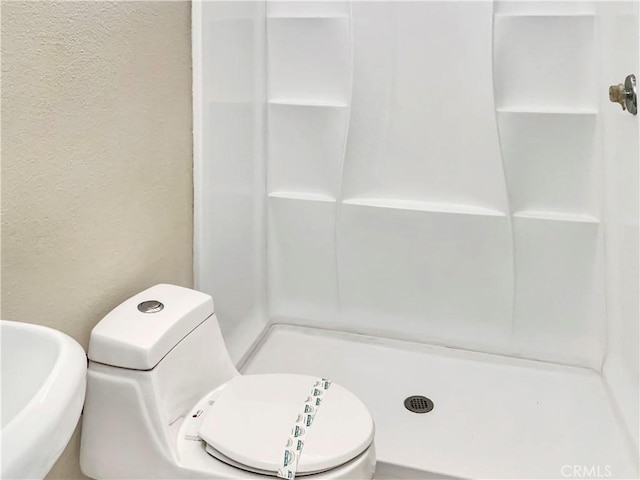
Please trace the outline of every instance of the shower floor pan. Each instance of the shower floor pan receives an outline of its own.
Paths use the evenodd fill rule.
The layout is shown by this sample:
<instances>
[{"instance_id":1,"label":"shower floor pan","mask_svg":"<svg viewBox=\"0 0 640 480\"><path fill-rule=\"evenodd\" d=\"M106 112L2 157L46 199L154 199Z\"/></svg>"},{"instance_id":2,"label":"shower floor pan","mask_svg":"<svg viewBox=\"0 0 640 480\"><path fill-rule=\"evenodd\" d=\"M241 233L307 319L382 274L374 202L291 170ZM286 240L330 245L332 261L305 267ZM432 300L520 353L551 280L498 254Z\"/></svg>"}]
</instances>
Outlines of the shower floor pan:
<instances>
[{"instance_id":1,"label":"shower floor pan","mask_svg":"<svg viewBox=\"0 0 640 480\"><path fill-rule=\"evenodd\" d=\"M324 376L345 386L361 398L371 411L376 426L377 478L526 478L547 479L570 478L638 478L631 447L616 417L600 376L590 370L386 339L293 326L273 325L240 369L247 374L286 372ZM405 409L404 400L411 395L423 395L432 400L435 407L422 415Z\"/></svg>"}]
</instances>

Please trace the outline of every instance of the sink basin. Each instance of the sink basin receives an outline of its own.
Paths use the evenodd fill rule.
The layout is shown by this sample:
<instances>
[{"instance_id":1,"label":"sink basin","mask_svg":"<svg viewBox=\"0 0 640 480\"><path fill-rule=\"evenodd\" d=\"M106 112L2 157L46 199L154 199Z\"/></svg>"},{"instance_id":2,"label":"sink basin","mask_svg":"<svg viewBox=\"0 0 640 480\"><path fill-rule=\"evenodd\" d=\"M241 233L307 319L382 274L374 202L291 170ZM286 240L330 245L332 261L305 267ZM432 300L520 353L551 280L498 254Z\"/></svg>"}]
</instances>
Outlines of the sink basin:
<instances>
[{"instance_id":1,"label":"sink basin","mask_svg":"<svg viewBox=\"0 0 640 480\"><path fill-rule=\"evenodd\" d=\"M1 384L0 393L1 415L1 458L0 477L4 479L44 478L67 445L81 414L85 394L87 361L85 353L81 346L70 337L54 329L26 323L1 320L0 324L1 362Z\"/></svg>"}]
</instances>

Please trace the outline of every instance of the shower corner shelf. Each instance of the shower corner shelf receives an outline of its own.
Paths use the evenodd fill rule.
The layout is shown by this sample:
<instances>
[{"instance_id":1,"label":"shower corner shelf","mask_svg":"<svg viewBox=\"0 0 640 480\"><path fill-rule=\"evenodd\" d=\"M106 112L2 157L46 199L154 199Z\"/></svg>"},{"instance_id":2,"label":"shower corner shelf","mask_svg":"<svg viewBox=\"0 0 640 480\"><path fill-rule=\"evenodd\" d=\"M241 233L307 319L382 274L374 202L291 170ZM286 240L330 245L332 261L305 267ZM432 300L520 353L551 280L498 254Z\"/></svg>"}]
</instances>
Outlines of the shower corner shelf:
<instances>
[{"instance_id":1,"label":"shower corner shelf","mask_svg":"<svg viewBox=\"0 0 640 480\"><path fill-rule=\"evenodd\" d=\"M598 225L601 221L595 216L587 214L568 213L560 212L541 211L533 210L523 210L512 213L514 218L557 221L590 224Z\"/></svg>"},{"instance_id":2,"label":"shower corner shelf","mask_svg":"<svg viewBox=\"0 0 640 480\"><path fill-rule=\"evenodd\" d=\"M336 199L330 195L318 193L305 192L283 191L276 191L268 193L268 197L271 198L293 200L311 201L320 202L335 203Z\"/></svg>"},{"instance_id":3,"label":"shower corner shelf","mask_svg":"<svg viewBox=\"0 0 640 480\"><path fill-rule=\"evenodd\" d=\"M344 13L340 14L339 13L335 14L288 14L268 14L266 17L268 21L274 20L278 21L285 20L319 20L317 21L340 19L349 19L350 17L348 13Z\"/></svg>"},{"instance_id":4,"label":"shower corner shelf","mask_svg":"<svg viewBox=\"0 0 640 480\"><path fill-rule=\"evenodd\" d=\"M327 100L306 99L292 98L274 98L267 101L268 105L287 107L302 107L347 108L349 103L343 101Z\"/></svg>"},{"instance_id":5,"label":"shower corner shelf","mask_svg":"<svg viewBox=\"0 0 640 480\"><path fill-rule=\"evenodd\" d=\"M585 107L556 107L534 106L519 106L516 105L512 106L504 106L495 108L498 114L532 114L555 115L596 115L600 112L597 108Z\"/></svg>"},{"instance_id":6,"label":"shower corner shelf","mask_svg":"<svg viewBox=\"0 0 640 480\"><path fill-rule=\"evenodd\" d=\"M519 12L517 11L503 11L505 12L497 11L495 13L495 17L500 18L520 18L524 17L531 18L565 18L575 17L579 18L588 17L596 17L596 13L591 11L568 11L564 12L539 10L530 12L524 11Z\"/></svg>"}]
</instances>

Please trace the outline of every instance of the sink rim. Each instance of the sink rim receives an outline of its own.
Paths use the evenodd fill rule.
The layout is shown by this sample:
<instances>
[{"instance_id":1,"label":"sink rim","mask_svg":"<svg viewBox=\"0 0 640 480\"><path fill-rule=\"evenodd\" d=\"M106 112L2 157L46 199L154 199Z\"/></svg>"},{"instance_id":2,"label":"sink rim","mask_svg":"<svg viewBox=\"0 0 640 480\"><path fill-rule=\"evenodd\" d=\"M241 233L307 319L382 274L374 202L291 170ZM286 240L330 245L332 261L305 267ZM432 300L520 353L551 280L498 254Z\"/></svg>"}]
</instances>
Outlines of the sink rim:
<instances>
[{"instance_id":1,"label":"sink rim","mask_svg":"<svg viewBox=\"0 0 640 480\"><path fill-rule=\"evenodd\" d=\"M1 430L2 442L2 478L42 478L47 474L66 446L71 437L80 418L85 395L87 363L85 351L73 338L57 330L44 326L6 320L0 320L0 328L3 338L11 330L20 330L33 333L44 337L55 344L58 350L54 364L50 367L49 372L30 399Z\"/></svg>"}]
</instances>

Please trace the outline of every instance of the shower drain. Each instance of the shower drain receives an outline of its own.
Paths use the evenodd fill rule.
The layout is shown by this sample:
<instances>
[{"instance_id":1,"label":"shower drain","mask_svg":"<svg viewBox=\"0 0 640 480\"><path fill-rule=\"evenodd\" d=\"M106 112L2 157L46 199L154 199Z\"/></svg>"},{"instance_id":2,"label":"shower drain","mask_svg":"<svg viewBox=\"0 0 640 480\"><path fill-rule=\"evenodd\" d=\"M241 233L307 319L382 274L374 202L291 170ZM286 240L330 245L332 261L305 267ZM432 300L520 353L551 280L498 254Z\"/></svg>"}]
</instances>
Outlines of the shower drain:
<instances>
[{"instance_id":1,"label":"shower drain","mask_svg":"<svg viewBox=\"0 0 640 480\"><path fill-rule=\"evenodd\" d=\"M416 396L411 396L405 399L404 404L406 409L412 412L421 414L430 412L434 407L434 403L428 398L423 396L415 395Z\"/></svg>"}]
</instances>

